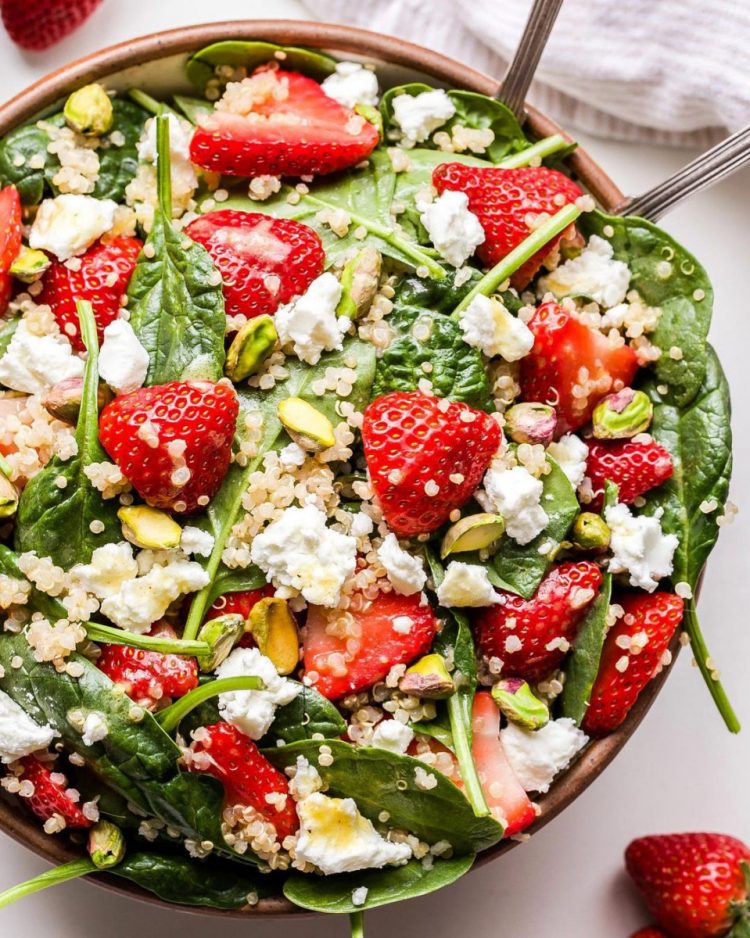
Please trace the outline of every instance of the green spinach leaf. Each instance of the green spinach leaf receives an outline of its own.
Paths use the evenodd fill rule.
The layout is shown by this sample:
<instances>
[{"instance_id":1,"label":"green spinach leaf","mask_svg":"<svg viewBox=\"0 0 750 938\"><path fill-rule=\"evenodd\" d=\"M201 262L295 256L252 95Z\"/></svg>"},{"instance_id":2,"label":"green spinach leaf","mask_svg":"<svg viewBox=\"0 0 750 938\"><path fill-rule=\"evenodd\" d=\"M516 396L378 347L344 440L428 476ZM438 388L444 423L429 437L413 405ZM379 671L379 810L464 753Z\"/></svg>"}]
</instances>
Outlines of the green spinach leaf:
<instances>
[{"instance_id":1,"label":"green spinach leaf","mask_svg":"<svg viewBox=\"0 0 750 938\"><path fill-rule=\"evenodd\" d=\"M249 73L261 64L277 61L283 68L293 71L298 71L321 80L334 71L336 62L332 57L318 51L294 46L284 46L262 41L225 40L210 44L192 55L186 65L187 77L196 88L203 91L209 81L215 77L215 66L229 65L235 68L244 67Z\"/></svg>"},{"instance_id":2,"label":"green spinach leaf","mask_svg":"<svg viewBox=\"0 0 750 938\"><path fill-rule=\"evenodd\" d=\"M274 745L279 738L286 744L321 736L327 739L340 738L346 732L346 723L334 704L313 688L302 684L300 692L290 703L278 708L273 722L268 732L264 745Z\"/></svg>"},{"instance_id":3,"label":"green spinach leaf","mask_svg":"<svg viewBox=\"0 0 750 938\"><path fill-rule=\"evenodd\" d=\"M97 198L123 202L125 194L125 189L135 176L138 169L138 159L137 144L143 132L144 125L149 116L147 112L132 101L121 98L113 98L113 129L105 139L109 146L98 150L100 165L99 174L93 194ZM118 144L112 143L111 132L117 133Z\"/></svg>"},{"instance_id":4,"label":"green spinach leaf","mask_svg":"<svg viewBox=\"0 0 750 938\"><path fill-rule=\"evenodd\" d=\"M174 95L173 100L175 105L188 121L195 125L200 117L210 114L213 110L213 104L205 99L196 98L180 95Z\"/></svg>"}]
</instances>

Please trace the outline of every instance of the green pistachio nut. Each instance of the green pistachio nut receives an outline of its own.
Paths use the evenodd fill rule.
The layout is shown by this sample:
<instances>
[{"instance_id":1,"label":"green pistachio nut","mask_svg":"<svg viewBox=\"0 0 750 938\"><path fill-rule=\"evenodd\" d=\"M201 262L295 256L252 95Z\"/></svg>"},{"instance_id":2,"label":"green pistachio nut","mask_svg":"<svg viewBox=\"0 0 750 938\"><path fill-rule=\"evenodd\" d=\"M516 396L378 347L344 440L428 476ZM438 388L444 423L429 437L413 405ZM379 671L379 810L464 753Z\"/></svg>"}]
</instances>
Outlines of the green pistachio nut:
<instances>
[{"instance_id":1,"label":"green pistachio nut","mask_svg":"<svg viewBox=\"0 0 750 938\"><path fill-rule=\"evenodd\" d=\"M480 513L462 518L449 527L443 538L440 554L443 559L453 554L484 549L489 547L498 541L503 534L505 527L503 517L487 513Z\"/></svg>"},{"instance_id":2,"label":"green pistachio nut","mask_svg":"<svg viewBox=\"0 0 750 938\"><path fill-rule=\"evenodd\" d=\"M63 422L73 425L77 423L80 410L83 388L83 379L77 377L63 380L52 387L43 399L42 404L50 415ZM101 381L98 388L98 407L100 411L114 398L111 390Z\"/></svg>"},{"instance_id":3,"label":"green pistachio nut","mask_svg":"<svg viewBox=\"0 0 750 938\"><path fill-rule=\"evenodd\" d=\"M349 260L343 269L341 276L342 295L336 310L338 316L345 316L354 321L366 315L378 290L382 261L382 257L379 251L373 247L365 247Z\"/></svg>"},{"instance_id":4,"label":"green pistachio nut","mask_svg":"<svg viewBox=\"0 0 750 938\"><path fill-rule=\"evenodd\" d=\"M650 425L653 415L653 405L646 392L625 388L620 391L607 396L598 404L593 413L592 422L594 436L599 439L626 439L646 431Z\"/></svg>"},{"instance_id":5,"label":"green pistachio nut","mask_svg":"<svg viewBox=\"0 0 750 938\"><path fill-rule=\"evenodd\" d=\"M97 868L104 870L117 866L124 858L126 850L126 842L122 832L115 824L102 819L91 828L88 838L88 852L93 862Z\"/></svg>"},{"instance_id":6,"label":"green pistachio nut","mask_svg":"<svg viewBox=\"0 0 750 938\"><path fill-rule=\"evenodd\" d=\"M280 674L285 675L291 673L299 662L299 654L300 638L295 618L284 599L273 597L266 597L254 604L247 621L247 629L253 636L262 654L271 660Z\"/></svg>"},{"instance_id":7,"label":"green pistachio nut","mask_svg":"<svg viewBox=\"0 0 750 938\"><path fill-rule=\"evenodd\" d=\"M382 115L378 107L366 104L360 103L354 107L355 113L362 117L370 123L376 128L381 139L384 135Z\"/></svg>"},{"instance_id":8,"label":"green pistachio nut","mask_svg":"<svg viewBox=\"0 0 750 938\"><path fill-rule=\"evenodd\" d=\"M548 445L553 439L557 423L557 417L555 409L547 404L526 402L514 405L505 412L505 421L504 428L507 435L511 440L517 443L523 443Z\"/></svg>"},{"instance_id":9,"label":"green pistachio nut","mask_svg":"<svg viewBox=\"0 0 750 938\"><path fill-rule=\"evenodd\" d=\"M433 699L445 699L455 694L455 684L441 655L436 653L431 653L418 660L415 664L408 668L399 682L399 690L403 693L422 698Z\"/></svg>"},{"instance_id":10,"label":"green pistachio nut","mask_svg":"<svg viewBox=\"0 0 750 938\"><path fill-rule=\"evenodd\" d=\"M117 512L118 518L121 522L123 535L129 542L142 549L172 549L179 546L182 535L182 528L165 511L144 505L122 506Z\"/></svg>"},{"instance_id":11,"label":"green pistachio nut","mask_svg":"<svg viewBox=\"0 0 750 938\"><path fill-rule=\"evenodd\" d=\"M25 283L30 284L40 279L51 265L51 259L42 251L22 245L19 253L11 265L9 271L12 276Z\"/></svg>"},{"instance_id":12,"label":"green pistachio nut","mask_svg":"<svg viewBox=\"0 0 750 938\"><path fill-rule=\"evenodd\" d=\"M278 335L272 317L266 314L249 319L237 332L227 352L225 374L235 383L239 383L257 372L275 348L278 340Z\"/></svg>"},{"instance_id":13,"label":"green pistachio nut","mask_svg":"<svg viewBox=\"0 0 750 938\"><path fill-rule=\"evenodd\" d=\"M18 506L19 496L17 488L4 473L0 473L0 519L4 519L12 517L16 512Z\"/></svg>"},{"instance_id":14,"label":"green pistachio nut","mask_svg":"<svg viewBox=\"0 0 750 938\"><path fill-rule=\"evenodd\" d=\"M245 633L246 622L242 615L234 613L229 613L204 622L197 635L197 640L205 642L210 646L210 651L206 654L197 657L199 667L202 672L213 672L227 657Z\"/></svg>"},{"instance_id":15,"label":"green pistachio nut","mask_svg":"<svg viewBox=\"0 0 750 938\"><path fill-rule=\"evenodd\" d=\"M572 531L573 544L583 550L605 550L609 547L611 536L610 528L600 515L590 512L581 512L575 520Z\"/></svg>"},{"instance_id":16,"label":"green pistachio nut","mask_svg":"<svg viewBox=\"0 0 750 938\"><path fill-rule=\"evenodd\" d=\"M547 724L550 718L549 709L546 703L535 696L527 682L517 678L508 678L501 681L493 686L491 694L494 700L500 710L508 720L526 729L533 730L539 729Z\"/></svg>"},{"instance_id":17,"label":"green pistachio nut","mask_svg":"<svg viewBox=\"0 0 750 938\"><path fill-rule=\"evenodd\" d=\"M111 99L104 87L96 83L92 83L81 88L69 96L65 104L63 113L67 124L71 129L80 134L98 136L106 133L111 129L113 122L113 108Z\"/></svg>"},{"instance_id":18,"label":"green pistachio nut","mask_svg":"<svg viewBox=\"0 0 750 938\"><path fill-rule=\"evenodd\" d=\"M289 397L279 402L277 409L278 416L282 424L293 441L297 443L301 448L310 452L319 452L334 445L336 441L333 426L327 416L300 397Z\"/></svg>"}]
</instances>

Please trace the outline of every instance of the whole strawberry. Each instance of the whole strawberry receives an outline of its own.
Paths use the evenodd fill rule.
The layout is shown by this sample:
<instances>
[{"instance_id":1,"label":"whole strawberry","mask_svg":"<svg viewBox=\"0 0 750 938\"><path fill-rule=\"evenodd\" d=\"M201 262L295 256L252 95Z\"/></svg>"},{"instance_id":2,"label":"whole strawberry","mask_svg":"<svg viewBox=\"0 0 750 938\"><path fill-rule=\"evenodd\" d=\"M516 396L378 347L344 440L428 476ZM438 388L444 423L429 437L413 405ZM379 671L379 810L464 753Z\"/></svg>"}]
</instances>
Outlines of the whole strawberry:
<instances>
[{"instance_id":1,"label":"whole strawberry","mask_svg":"<svg viewBox=\"0 0 750 938\"><path fill-rule=\"evenodd\" d=\"M674 938L740 938L750 933L750 848L733 837L710 832L646 836L632 841L625 853L626 867L658 925Z\"/></svg>"},{"instance_id":2,"label":"whole strawberry","mask_svg":"<svg viewBox=\"0 0 750 938\"><path fill-rule=\"evenodd\" d=\"M647 926L647 927L640 929L629 938L670 938L662 930L652 926Z\"/></svg>"},{"instance_id":3,"label":"whole strawberry","mask_svg":"<svg viewBox=\"0 0 750 938\"><path fill-rule=\"evenodd\" d=\"M366 459L372 485L388 524L397 534L406 537L434 531L446 521L453 510L461 507L475 491L501 441L500 427L490 416L465 404L443 400L417 392L394 392L375 399L365 411L362 435Z\"/></svg>"},{"instance_id":4,"label":"whole strawberry","mask_svg":"<svg viewBox=\"0 0 750 938\"><path fill-rule=\"evenodd\" d=\"M45 821L57 816L63 820L65 829L77 829L90 827L93 823L83 813L75 798L75 794L68 789L66 779L47 763L42 762L32 755L19 760L22 771L18 777L21 782L30 782L33 786L33 794L23 800L36 816Z\"/></svg>"},{"instance_id":5,"label":"whole strawberry","mask_svg":"<svg viewBox=\"0 0 750 938\"><path fill-rule=\"evenodd\" d=\"M639 496L668 480L673 475L673 463L671 455L665 448L655 441L639 442L632 440L602 442L591 440L589 446L586 474L590 480L594 498L592 506L597 511L601 509L605 482L609 480L618 485L618 501L630 505Z\"/></svg>"},{"instance_id":6,"label":"whole strawberry","mask_svg":"<svg viewBox=\"0 0 750 938\"><path fill-rule=\"evenodd\" d=\"M106 242L99 242L78 257L66 262L54 261L44 276L43 287L39 302L50 306L61 331L70 341L76 351L84 351L84 345L81 338L76 304L76 300L88 300L92 304L100 345L105 327L118 317L121 310L120 298L125 294L143 243L137 239L128 237L118 237Z\"/></svg>"},{"instance_id":7,"label":"whole strawberry","mask_svg":"<svg viewBox=\"0 0 750 938\"><path fill-rule=\"evenodd\" d=\"M178 382L135 390L117 397L100 414L99 435L104 448L143 499L152 506L181 513L191 512L206 505L218 490L230 464L232 443L239 407L237 395L227 382L215 384L204 381Z\"/></svg>"},{"instance_id":8,"label":"whole strawberry","mask_svg":"<svg viewBox=\"0 0 750 938\"><path fill-rule=\"evenodd\" d=\"M15 187L9 186L0 190L0 315L4 314L12 293L12 279L9 273L9 269L20 250L22 242L21 227L21 210L19 194Z\"/></svg>"},{"instance_id":9,"label":"whole strawberry","mask_svg":"<svg viewBox=\"0 0 750 938\"><path fill-rule=\"evenodd\" d=\"M25 49L36 51L41 51L53 45L78 28L100 4L102 0L2 0L1 9L3 24L11 38L15 43Z\"/></svg>"}]
</instances>

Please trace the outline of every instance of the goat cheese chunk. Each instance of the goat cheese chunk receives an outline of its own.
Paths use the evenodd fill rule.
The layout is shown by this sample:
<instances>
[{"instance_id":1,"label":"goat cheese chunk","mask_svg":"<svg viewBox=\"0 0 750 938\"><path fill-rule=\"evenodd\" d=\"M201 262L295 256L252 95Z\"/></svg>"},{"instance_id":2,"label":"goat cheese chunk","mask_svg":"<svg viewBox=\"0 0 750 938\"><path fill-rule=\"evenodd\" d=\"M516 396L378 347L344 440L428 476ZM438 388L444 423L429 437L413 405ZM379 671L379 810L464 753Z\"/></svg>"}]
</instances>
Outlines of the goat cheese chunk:
<instances>
[{"instance_id":1,"label":"goat cheese chunk","mask_svg":"<svg viewBox=\"0 0 750 938\"><path fill-rule=\"evenodd\" d=\"M500 740L511 767L523 787L527 791L546 793L557 774L565 769L589 739L569 717L551 721L540 729L533 731L527 730L511 722L500 732Z\"/></svg>"},{"instance_id":2,"label":"goat cheese chunk","mask_svg":"<svg viewBox=\"0 0 750 938\"><path fill-rule=\"evenodd\" d=\"M362 104L375 107L378 103L379 90L377 77L374 70L366 68L359 63L345 61L337 63L334 73L328 76L320 85L327 96L352 109L358 104Z\"/></svg>"},{"instance_id":3,"label":"goat cheese chunk","mask_svg":"<svg viewBox=\"0 0 750 938\"><path fill-rule=\"evenodd\" d=\"M57 383L70 378L78 378L83 375L84 363L73 351L68 339L60 333L53 335L38 335L30 330L26 321L21 319L5 353L0 360L0 383L7 388L29 394L42 395Z\"/></svg>"},{"instance_id":4,"label":"goat cheese chunk","mask_svg":"<svg viewBox=\"0 0 750 938\"><path fill-rule=\"evenodd\" d=\"M107 737L109 730L108 724L104 715L97 711L91 711L86 716L82 729L82 742L87 746L91 746Z\"/></svg>"},{"instance_id":5,"label":"goat cheese chunk","mask_svg":"<svg viewBox=\"0 0 750 938\"><path fill-rule=\"evenodd\" d=\"M469 345L480 350L489 358L500 356L508 362L515 362L525 357L531 350L534 344L534 335L523 321L509 312L502 303L495 299L480 295L473 299L469 305L460 315L459 325L463 333L464 341Z\"/></svg>"},{"instance_id":6,"label":"goat cheese chunk","mask_svg":"<svg viewBox=\"0 0 750 938\"><path fill-rule=\"evenodd\" d=\"M145 381L150 361L149 355L135 334L130 323L123 319L117 319L104 328L104 339L99 356L99 376L118 394L129 393L141 387Z\"/></svg>"},{"instance_id":7,"label":"goat cheese chunk","mask_svg":"<svg viewBox=\"0 0 750 938\"><path fill-rule=\"evenodd\" d=\"M30 718L26 713L8 694L0 689L0 762L8 764L49 746L54 736L52 728L48 725L42 726Z\"/></svg>"},{"instance_id":8,"label":"goat cheese chunk","mask_svg":"<svg viewBox=\"0 0 750 938\"><path fill-rule=\"evenodd\" d=\"M478 498L487 510L501 515L504 519L506 533L520 545L526 545L542 532L549 522L549 518L540 503L543 492L543 484L523 467L518 466L508 469L489 468L483 481L484 493L477 493Z\"/></svg>"},{"instance_id":9,"label":"goat cheese chunk","mask_svg":"<svg viewBox=\"0 0 750 938\"><path fill-rule=\"evenodd\" d=\"M468 208L468 197L465 193L449 190L430 203L418 201L417 206L420 212L420 219L436 249L445 260L454 267L461 267L467 259L473 255L477 247L485 241L485 234L479 219Z\"/></svg>"},{"instance_id":10,"label":"goat cheese chunk","mask_svg":"<svg viewBox=\"0 0 750 938\"><path fill-rule=\"evenodd\" d=\"M558 464L574 488L578 488L585 476L588 456L588 448L585 442L573 433L567 433L557 441L550 444L546 451Z\"/></svg>"},{"instance_id":11,"label":"goat cheese chunk","mask_svg":"<svg viewBox=\"0 0 750 938\"><path fill-rule=\"evenodd\" d=\"M254 740L258 740L264 736L272 724L277 707L290 703L302 690L302 686L279 675L273 662L256 648L236 648L216 670L217 678L252 676L260 678L265 685L265 689L227 692L219 695L219 709L223 719Z\"/></svg>"},{"instance_id":12,"label":"goat cheese chunk","mask_svg":"<svg viewBox=\"0 0 750 938\"><path fill-rule=\"evenodd\" d=\"M377 551L378 559L385 569L388 578L396 591L403 595L412 595L419 592L424 588L427 578L422 559L418 557L413 556L401 548L395 535L390 533L384 539Z\"/></svg>"},{"instance_id":13,"label":"goat cheese chunk","mask_svg":"<svg viewBox=\"0 0 750 938\"><path fill-rule=\"evenodd\" d=\"M616 306L624 302L632 275L626 263L614 259L614 251L610 242L596 235L592 235L587 245L578 256L567 261L548 274L540 278L537 291L540 297L550 291L558 298L570 295L583 295L590 298L601 306L608 308Z\"/></svg>"},{"instance_id":14,"label":"goat cheese chunk","mask_svg":"<svg viewBox=\"0 0 750 938\"><path fill-rule=\"evenodd\" d=\"M445 91L441 88L416 95L400 94L394 97L392 101L393 116L402 133L402 146L409 148L428 139L431 133L436 130L455 115L455 106Z\"/></svg>"},{"instance_id":15,"label":"goat cheese chunk","mask_svg":"<svg viewBox=\"0 0 750 938\"><path fill-rule=\"evenodd\" d=\"M117 205L112 199L98 199L91 196L78 194L63 194L53 198L43 200L37 211L29 236L29 246L54 254L59 260L64 261L83 252L113 227Z\"/></svg>"},{"instance_id":16,"label":"goat cheese chunk","mask_svg":"<svg viewBox=\"0 0 750 938\"><path fill-rule=\"evenodd\" d=\"M333 530L327 526L325 514L316 507L310 506L287 508L279 519L273 522L254 538L251 547L251 558L267 575L275 587L290 587L299 591L308 603L329 607L337 604L343 584L355 571L357 543L356 539Z\"/></svg>"},{"instance_id":17,"label":"goat cheese chunk","mask_svg":"<svg viewBox=\"0 0 750 938\"><path fill-rule=\"evenodd\" d=\"M336 311L342 292L341 285L334 274L327 272L315 279L304 294L278 308L274 316L274 321L282 346L290 347L300 360L312 365L317 364L323 351L342 350L344 337L351 324L347 317L336 317Z\"/></svg>"},{"instance_id":18,"label":"goat cheese chunk","mask_svg":"<svg viewBox=\"0 0 750 938\"><path fill-rule=\"evenodd\" d=\"M447 607L483 607L495 604L500 600L490 582L485 568L477 565L469 564L458 561L451 561L448 565L443 579L437 590L437 597L441 605Z\"/></svg>"},{"instance_id":19,"label":"goat cheese chunk","mask_svg":"<svg viewBox=\"0 0 750 938\"><path fill-rule=\"evenodd\" d=\"M655 591L659 580L672 574L673 568L673 557L679 540L675 534L663 534L660 521L661 513L651 516L643 515L633 516L627 505L618 504L605 509L604 516L611 532L610 546L613 556L609 559L608 568L611 573L628 573L630 585L651 592Z\"/></svg>"},{"instance_id":20,"label":"goat cheese chunk","mask_svg":"<svg viewBox=\"0 0 750 938\"><path fill-rule=\"evenodd\" d=\"M130 543L124 541L107 544L95 549L88 564L77 564L70 571L76 585L101 600L117 595L125 583L138 575L138 566L133 554L133 549Z\"/></svg>"},{"instance_id":21,"label":"goat cheese chunk","mask_svg":"<svg viewBox=\"0 0 750 938\"><path fill-rule=\"evenodd\" d=\"M184 553L206 557L210 556L214 546L215 538L211 533L194 526L187 525L183 528L180 543L180 547Z\"/></svg>"},{"instance_id":22,"label":"goat cheese chunk","mask_svg":"<svg viewBox=\"0 0 750 938\"><path fill-rule=\"evenodd\" d=\"M383 749L396 754L405 754L414 737L414 731L408 726L395 719L383 719L375 728L370 745L374 747Z\"/></svg>"}]
</instances>

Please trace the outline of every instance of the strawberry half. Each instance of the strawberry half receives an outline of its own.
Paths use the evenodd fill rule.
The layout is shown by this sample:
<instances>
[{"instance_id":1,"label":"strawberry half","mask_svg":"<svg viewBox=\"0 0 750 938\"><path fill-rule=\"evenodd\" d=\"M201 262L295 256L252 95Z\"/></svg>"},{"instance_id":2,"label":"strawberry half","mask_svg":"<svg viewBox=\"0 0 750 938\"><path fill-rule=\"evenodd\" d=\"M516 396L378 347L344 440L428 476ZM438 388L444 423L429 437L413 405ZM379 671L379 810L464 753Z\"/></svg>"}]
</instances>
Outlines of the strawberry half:
<instances>
[{"instance_id":1,"label":"strawberry half","mask_svg":"<svg viewBox=\"0 0 750 938\"><path fill-rule=\"evenodd\" d=\"M36 51L44 50L55 44L82 25L103 0L2 0L1 11L3 24L11 38L15 43L25 49Z\"/></svg>"},{"instance_id":2,"label":"strawberry half","mask_svg":"<svg viewBox=\"0 0 750 938\"><path fill-rule=\"evenodd\" d=\"M554 215L566 204L574 203L584 192L563 173L542 166L510 169L477 167L456 163L444 163L434 168L432 181L439 194L449 190L464 192L468 196L470 209L478 218L485 232L485 241L477 248L477 254L486 266L494 266L531 234L538 216L542 214ZM510 279L514 287L521 289L525 287L547 259L556 258L559 246L563 239L574 236L575 226L570 227L547 244L527 261Z\"/></svg>"},{"instance_id":3,"label":"strawberry half","mask_svg":"<svg viewBox=\"0 0 750 938\"><path fill-rule=\"evenodd\" d=\"M280 306L306 291L310 284L323 272L325 255L321 240L315 231L303 224L289 219L275 219L263 214L231 210L209 212L193 221L185 228L185 234L203 246L211 256L222 277L226 312L229 316L244 315L250 318L266 313L271 314Z\"/></svg>"},{"instance_id":4,"label":"strawberry half","mask_svg":"<svg viewBox=\"0 0 750 938\"><path fill-rule=\"evenodd\" d=\"M434 531L446 521L453 510L462 506L475 491L502 439L500 428L490 416L463 403L450 402L416 392L394 392L376 399L366 408L362 430L364 450L371 482L389 526L399 535L406 537Z\"/></svg>"},{"instance_id":5,"label":"strawberry half","mask_svg":"<svg viewBox=\"0 0 750 938\"><path fill-rule=\"evenodd\" d=\"M76 802L71 797L65 779L46 763L41 762L32 755L19 760L23 772L18 776L20 781L30 781L34 787L34 793L24 801L35 815L45 821L57 814L64 819L66 829L79 829L91 827L93 822L86 818Z\"/></svg>"},{"instance_id":6,"label":"strawberry half","mask_svg":"<svg viewBox=\"0 0 750 938\"><path fill-rule=\"evenodd\" d=\"M481 653L487 658L497 657L503 662L502 677L520 677L533 683L546 678L560 666L565 656L567 646L573 642L587 609L599 592L602 580L601 570L591 561L561 563L546 575L533 597L526 599L510 592L498 591L499 603L482 609L475 620L475 633Z\"/></svg>"},{"instance_id":7,"label":"strawberry half","mask_svg":"<svg viewBox=\"0 0 750 938\"><path fill-rule=\"evenodd\" d=\"M200 729L190 748L190 755L186 760L187 770L194 772L206 772L219 780L224 786L227 803L251 806L266 821L273 826L280 843L286 837L295 833L299 825L295 805L290 795L286 776L269 763L251 739L228 723L220 722ZM270 796L278 795L282 797L272 803L266 799ZM200 753L205 753L207 757L200 758Z\"/></svg>"},{"instance_id":8,"label":"strawberry half","mask_svg":"<svg viewBox=\"0 0 750 938\"><path fill-rule=\"evenodd\" d=\"M590 440L586 473L591 482L594 498L592 505L594 510L601 510L604 489L607 479L619 486L618 501L631 505L637 497L663 483L673 475L673 462L670 453L656 441L638 442L631 440L604 442Z\"/></svg>"},{"instance_id":9,"label":"strawberry half","mask_svg":"<svg viewBox=\"0 0 750 938\"><path fill-rule=\"evenodd\" d=\"M669 934L681 938L718 938L729 934L737 938L748 933L750 926L750 867L750 848L735 838L715 833L685 833L647 836L632 841L625 852L626 868L642 895L657 924Z\"/></svg>"},{"instance_id":10,"label":"strawberry half","mask_svg":"<svg viewBox=\"0 0 750 938\"><path fill-rule=\"evenodd\" d=\"M551 404L556 408L558 419L556 431L557 436L579 428L590 420L594 409L603 397L630 384L639 366L635 353L628 345L614 346L607 337L583 324L571 313L554 301L541 304L527 324L536 338L532 350L521 362L521 385L523 399Z\"/></svg>"},{"instance_id":11,"label":"strawberry half","mask_svg":"<svg viewBox=\"0 0 750 938\"><path fill-rule=\"evenodd\" d=\"M84 351L75 301L81 299L91 301L100 345L103 340L103 330L118 317L121 310L120 298L125 294L143 243L137 239L128 237L118 237L106 242L98 242L81 255L66 262L54 261L44 276L43 289L38 301L50 306L61 331L70 341L75 351Z\"/></svg>"},{"instance_id":12,"label":"strawberry half","mask_svg":"<svg viewBox=\"0 0 750 938\"><path fill-rule=\"evenodd\" d=\"M22 244L21 221L21 208L19 195L17 189L13 186L9 186L0 190L0 316L5 312L12 293L12 278L9 273L9 269L19 253Z\"/></svg>"},{"instance_id":13,"label":"strawberry half","mask_svg":"<svg viewBox=\"0 0 750 938\"><path fill-rule=\"evenodd\" d=\"M203 507L218 490L229 466L232 442L239 408L237 395L230 384L223 382L189 381L144 388L117 397L100 413L99 438L104 448L143 499L152 506L184 513Z\"/></svg>"},{"instance_id":14,"label":"strawberry half","mask_svg":"<svg viewBox=\"0 0 750 938\"><path fill-rule=\"evenodd\" d=\"M410 662L428 650L438 630L438 622L429 605L421 603L419 595L379 594L364 610L349 613L353 621L345 634L341 629L337 635L331 626L342 613L315 606L310 606L303 635L303 659L305 672L315 688L324 696L333 700L369 687L386 676L393 666ZM407 633L395 631L393 625L395 618L411 618L412 625Z\"/></svg>"},{"instance_id":15,"label":"strawberry half","mask_svg":"<svg viewBox=\"0 0 750 938\"><path fill-rule=\"evenodd\" d=\"M656 592L651 594L639 593L625 595L618 600L625 613L607 633L596 680L592 689L590 702L582 724L582 729L591 736L603 736L613 731L622 723L644 687L661 669L670 642L682 619L684 602L678 595L664 592Z\"/></svg>"},{"instance_id":16,"label":"strawberry half","mask_svg":"<svg viewBox=\"0 0 750 938\"><path fill-rule=\"evenodd\" d=\"M222 109L223 101L213 113L201 120L192 139L190 149L191 160L203 168L228 175L253 177L267 174L277 176L324 175L349 168L366 159L378 143L378 132L372 124L326 95L317 82L298 73L263 67L242 83L243 102L238 102L241 114Z\"/></svg>"}]
</instances>

